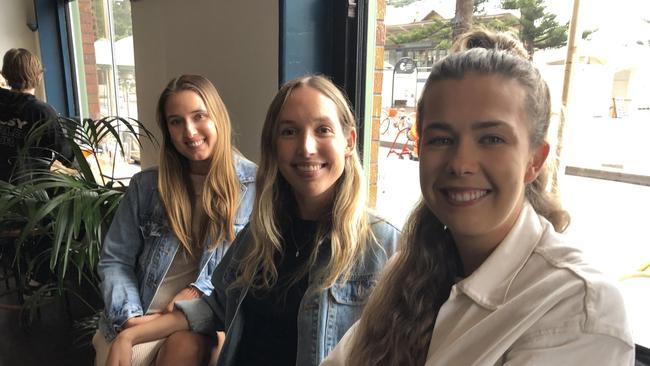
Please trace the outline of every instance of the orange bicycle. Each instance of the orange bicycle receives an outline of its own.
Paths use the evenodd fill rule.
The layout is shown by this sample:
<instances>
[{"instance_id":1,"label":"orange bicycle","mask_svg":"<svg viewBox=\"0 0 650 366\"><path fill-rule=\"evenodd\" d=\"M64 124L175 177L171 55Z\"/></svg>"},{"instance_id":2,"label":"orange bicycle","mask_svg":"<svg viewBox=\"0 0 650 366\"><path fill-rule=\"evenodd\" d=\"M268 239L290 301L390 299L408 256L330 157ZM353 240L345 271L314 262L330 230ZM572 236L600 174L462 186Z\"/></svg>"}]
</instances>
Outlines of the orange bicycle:
<instances>
[{"instance_id":1,"label":"orange bicycle","mask_svg":"<svg viewBox=\"0 0 650 366\"><path fill-rule=\"evenodd\" d=\"M382 111L382 117L380 125L380 133L383 135L387 133L391 126L395 128L399 131L405 128L408 128L412 126L412 120L409 114L406 113L403 108L398 109L391 107L386 110Z\"/></svg>"}]
</instances>

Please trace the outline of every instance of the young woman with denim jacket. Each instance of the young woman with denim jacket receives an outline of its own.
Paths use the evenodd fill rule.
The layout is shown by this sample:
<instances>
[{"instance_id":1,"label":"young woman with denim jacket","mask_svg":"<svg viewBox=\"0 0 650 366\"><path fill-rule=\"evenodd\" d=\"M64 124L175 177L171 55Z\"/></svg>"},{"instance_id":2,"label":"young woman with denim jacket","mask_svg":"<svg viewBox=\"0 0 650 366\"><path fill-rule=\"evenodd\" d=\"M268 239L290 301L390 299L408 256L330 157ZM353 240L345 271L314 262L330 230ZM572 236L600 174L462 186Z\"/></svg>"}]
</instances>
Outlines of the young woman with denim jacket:
<instances>
[{"instance_id":1,"label":"young woman with denim jacket","mask_svg":"<svg viewBox=\"0 0 650 366\"><path fill-rule=\"evenodd\" d=\"M212 275L237 233L248 223L253 204L256 166L231 147L231 125L225 106L211 82L203 77L194 75L184 75L172 80L161 94L157 109L157 118L163 137L159 168L144 171L134 176L116 214L105 239L99 264L99 272L105 307L93 343L97 352L96 364L104 365L110 344L118 334L127 329L137 329L145 324L158 322L161 315L171 311L176 301L194 298L213 293ZM197 355L178 354L173 340L161 338L133 348L133 364L148 365L157 357L156 363L191 363Z\"/></svg>"},{"instance_id":2,"label":"young woman with denim jacket","mask_svg":"<svg viewBox=\"0 0 650 366\"><path fill-rule=\"evenodd\" d=\"M328 80L319 76L307 76L289 82L282 87L271 104L262 131L262 158L256 181L256 196L251 222L240 234L213 276L214 293L198 299L176 303L176 310L163 317L164 321L142 329L126 330L115 340L110 358L111 365L123 365L130 359L131 345L175 332L174 336L196 332L209 335L224 329L226 333L217 365L318 365L352 324L357 320L381 270L396 249L399 233L395 227L369 213L365 206L365 185L356 146L355 121L344 95Z\"/></svg>"}]
</instances>

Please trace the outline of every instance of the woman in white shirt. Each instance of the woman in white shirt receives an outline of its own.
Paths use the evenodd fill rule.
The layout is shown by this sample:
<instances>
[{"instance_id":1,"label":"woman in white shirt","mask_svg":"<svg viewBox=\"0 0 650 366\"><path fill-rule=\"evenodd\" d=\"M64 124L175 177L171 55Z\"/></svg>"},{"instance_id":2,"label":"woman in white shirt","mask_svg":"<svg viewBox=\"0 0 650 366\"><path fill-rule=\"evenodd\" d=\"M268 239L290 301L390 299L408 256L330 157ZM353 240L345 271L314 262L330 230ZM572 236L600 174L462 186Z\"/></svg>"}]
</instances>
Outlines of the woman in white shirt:
<instances>
[{"instance_id":1,"label":"woman in white shirt","mask_svg":"<svg viewBox=\"0 0 650 366\"><path fill-rule=\"evenodd\" d=\"M550 97L548 88L518 40L508 35L476 31L468 34L457 43L455 52L434 66L428 79L417 109L418 133L420 145L420 180L423 199L406 224L401 251L385 270L384 276L371 296L359 322L351 328L322 365L633 365L634 347L627 324L622 300L618 290L584 262L579 251L565 244L561 233L568 226L569 216L546 191L547 177L544 164L549 152L546 136L550 118Z\"/></svg>"}]
</instances>

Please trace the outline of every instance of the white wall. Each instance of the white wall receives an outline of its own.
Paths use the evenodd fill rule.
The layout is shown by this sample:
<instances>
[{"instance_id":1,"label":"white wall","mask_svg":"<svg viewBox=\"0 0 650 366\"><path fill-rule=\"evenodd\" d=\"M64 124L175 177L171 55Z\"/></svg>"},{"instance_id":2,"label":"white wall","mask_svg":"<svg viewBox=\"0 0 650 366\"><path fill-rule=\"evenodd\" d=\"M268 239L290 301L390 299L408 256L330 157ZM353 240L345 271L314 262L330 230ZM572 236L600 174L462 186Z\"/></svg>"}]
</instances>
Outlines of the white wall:
<instances>
[{"instance_id":1,"label":"white wall","mask_svg":"<svg viewBox=\"0 0 650 366\"><path fill-rule=\"evenodd\" d=\"M24 48L40 57L40 51L38 41L38 32L33 32L27 27L26 22L34 20L34 15L33 0L0 0L0 65L1 59L8 50L14 48ZM36 89L37 97L44 99L43 85Z\"/></svg>"},{"instance_id":2,"label":"white wall","mask_svg":"<svg viewBox=\"0 0 650 366\"><path fill-rule=\"evenodd\" d=\"M204 75L212 81L219 91L230 113L235 133L235 143L246 156L255 161L259 160L259 142L261 129L268 105L278 88L279 2L266 0L196 0L188 1L166 0L140 0L132 2L132 9L139 120L158 133L155 120L155 107L159 94L170 79L185 72ZM158 164L158 150L146 145L142 152L142 168Z\"/></svg>"}]
</instances>

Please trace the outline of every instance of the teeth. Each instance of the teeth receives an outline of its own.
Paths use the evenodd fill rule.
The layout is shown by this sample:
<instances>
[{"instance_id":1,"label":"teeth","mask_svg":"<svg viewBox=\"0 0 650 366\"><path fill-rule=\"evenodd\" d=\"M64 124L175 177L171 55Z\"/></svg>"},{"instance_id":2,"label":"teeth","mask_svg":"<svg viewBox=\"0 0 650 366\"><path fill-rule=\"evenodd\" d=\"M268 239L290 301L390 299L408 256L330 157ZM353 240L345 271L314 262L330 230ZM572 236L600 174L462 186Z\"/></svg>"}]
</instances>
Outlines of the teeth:
<instances>
[{"instance_id":1,"label":"teeth","mask_svg":"<svg viewBox=\"0 0 650 366\"><path fill-rule=\"evenodd\" d=\"M307 172L316 171L320 169L321 168L321 164L299 164L295 166L299 169L298 170Z\"/></svg>"},{"instance_id":2,"label":"teeth","mask_svg":"<svg viewBox=\"0 0 650 366\"><path fill-rule=\"evenodd\" d=\"M196 147L204 143L205 140L203 139L204 140L200 140L192 142L188 142L187 145L191 147Z\"/></svg>"},{"instance_id":3,"label":"teeth","mask_svg":"<svg viewBox=\"0 0 650 366\"><path fill-rule=\"evenodd\" d=\"M476 200L486 195L488 191L484 190L473 190L475 191L455 192L448 192L448 196L452 201L461 202L467 202Z\"/></svg>"}]
</instances>

